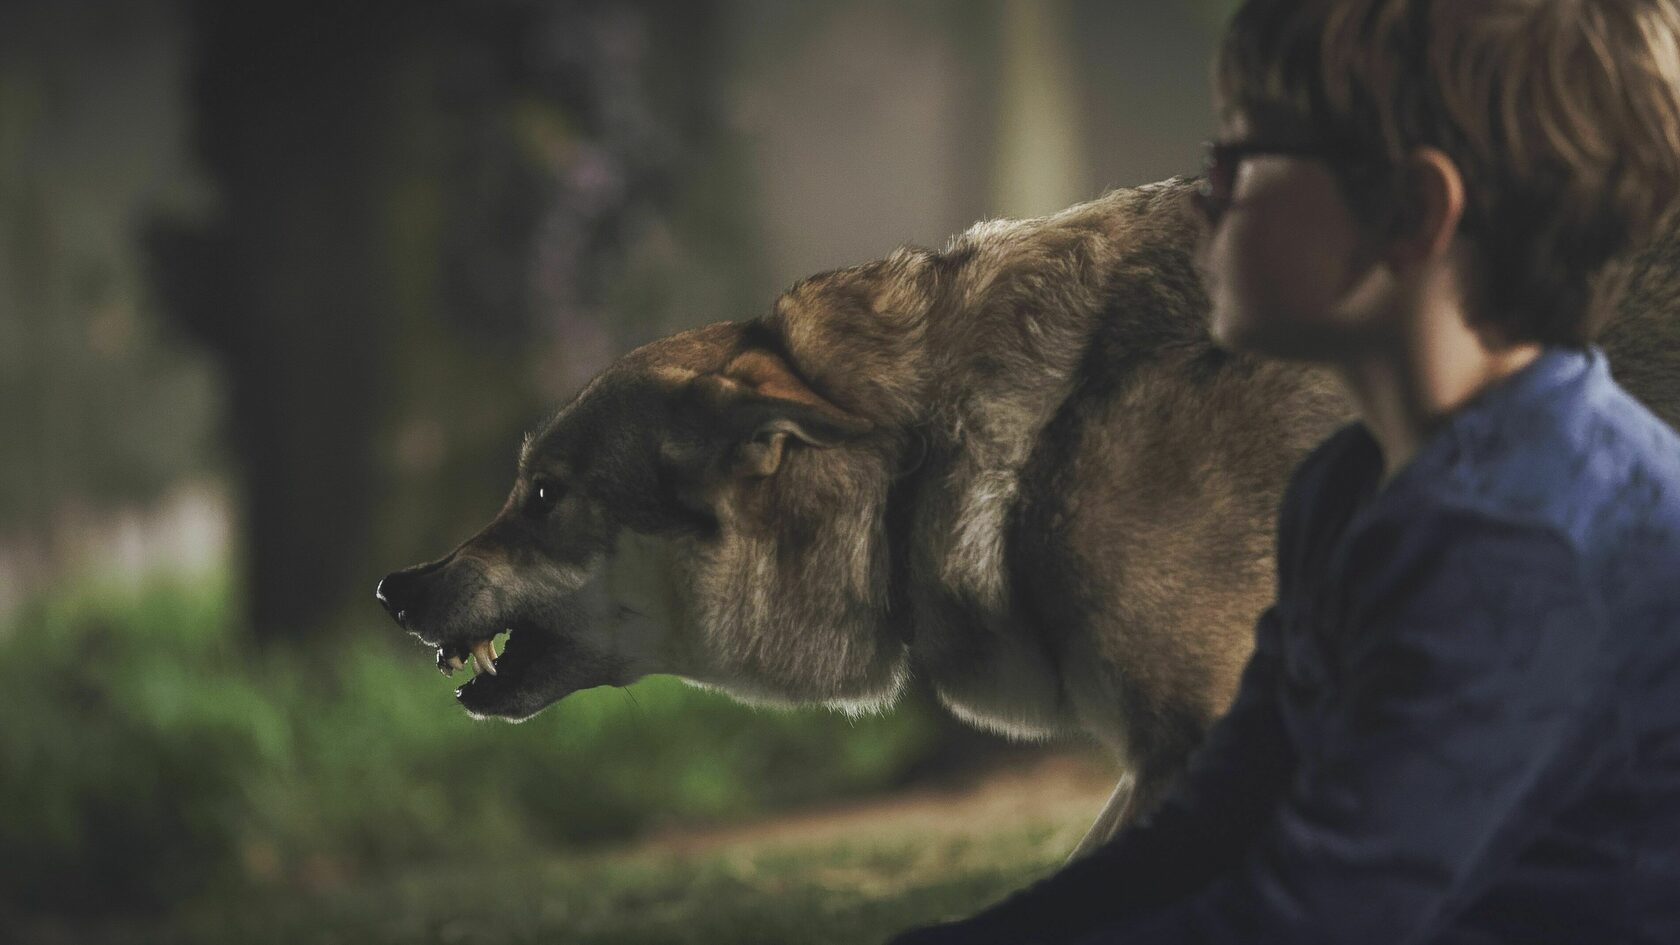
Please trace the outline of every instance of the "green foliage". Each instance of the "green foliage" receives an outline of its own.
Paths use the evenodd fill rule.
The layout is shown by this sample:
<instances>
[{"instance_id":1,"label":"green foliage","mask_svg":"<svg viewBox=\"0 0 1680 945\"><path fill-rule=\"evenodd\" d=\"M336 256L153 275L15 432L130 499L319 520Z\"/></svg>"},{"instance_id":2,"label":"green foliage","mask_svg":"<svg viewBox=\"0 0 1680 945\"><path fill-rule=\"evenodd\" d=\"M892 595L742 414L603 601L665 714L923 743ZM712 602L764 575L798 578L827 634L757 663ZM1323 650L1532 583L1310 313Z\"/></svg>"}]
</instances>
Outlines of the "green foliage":
<instances>
[{"instance_id":1,"label":"green foliage","mask_svg":"<svg viewBox=\"0 0 1680 945\"><path fill-rule=\"evenodd\" d=\"M0 652L12 667L0 752L0 910L125 910L168 906L232 887L312 888L406 862L451 857L502 858L624 837L660 820L741 818L787 804L852 794L894 783L933 746L939 722L925 708L854 720L831 712L754 710L667 678L576 694L524 725L470 721L452 702L452 683L430 670L430 656L372 616L329 648L255 654L232 619L226 584L207 587L158 586L137 594L93 590L36 605L0 635Z\"/></svg>"}]
</instances>

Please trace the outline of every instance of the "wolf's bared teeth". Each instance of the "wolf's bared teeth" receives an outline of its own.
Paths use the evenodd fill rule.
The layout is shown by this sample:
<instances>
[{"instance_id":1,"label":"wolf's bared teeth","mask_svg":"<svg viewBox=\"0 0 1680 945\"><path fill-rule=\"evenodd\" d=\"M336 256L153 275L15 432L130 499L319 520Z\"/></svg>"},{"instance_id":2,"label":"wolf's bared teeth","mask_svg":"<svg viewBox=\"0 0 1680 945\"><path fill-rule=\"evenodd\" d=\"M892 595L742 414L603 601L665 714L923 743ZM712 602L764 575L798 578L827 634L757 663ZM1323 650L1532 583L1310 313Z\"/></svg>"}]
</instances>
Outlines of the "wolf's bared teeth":
<instances>
[{"instance_id":1,"label":"wolf's bared teeth","mask_svg":"<svg viewBox=\"0 0 1680 945\"><path fill-rule=\"evenodd\" d=\"M475 673L496 675L497 671L494 662L496 655L492 639L484 639L473 646L471 653L475 668Z\"/></svg>"},{"instance_id":2,"label":"wolf's bared teeth","mask_svg":"<svg viewBox=\"0 0 1680 945\"><path fill-rule=\"evenodd\" d=\"M464 664L461 656L455 653L447 653L443 647L438 647L436 655L436 661L439 669L446 677L451 675Z\"/></svg>"}]
</instances>

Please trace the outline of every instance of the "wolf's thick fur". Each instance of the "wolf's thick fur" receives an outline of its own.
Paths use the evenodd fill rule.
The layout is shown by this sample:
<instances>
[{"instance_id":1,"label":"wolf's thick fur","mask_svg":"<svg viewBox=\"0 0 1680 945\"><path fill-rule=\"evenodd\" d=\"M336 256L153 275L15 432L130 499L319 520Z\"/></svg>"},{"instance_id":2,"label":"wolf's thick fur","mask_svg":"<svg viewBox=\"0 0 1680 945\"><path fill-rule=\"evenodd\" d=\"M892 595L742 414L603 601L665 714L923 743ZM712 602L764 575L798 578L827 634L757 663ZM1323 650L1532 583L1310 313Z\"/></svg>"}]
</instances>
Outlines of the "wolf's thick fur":
<instances>
[{"instance_id":1,"label":"wolf's thick fur","mask_svg":"<svg viewBox=\"0 0 1680 945\"><path fill-rule=\"evenodd\" d=\"M444 651L514 626L500 676L464 687L461 701L478 714L526 716L572 690L670 672L752 698L866 708L891 702L910 670L926 677L955 714L992 730L1031 738L1083 730L1114 749L1130 773L1088 843L1154 802L1230 696L1250 647L1253 620L1272 595L1272 528L1283 485L1301 455L1352 414L1341 390L1320 370L1223 353L1205 333L1206 300L1189 259L1199 228L1186 205L1189 183L1175 181L1112 193L1045 219L980 223L938 252L904 248L879 261L810 278L789 289L764 320L712 325L659 340L619 359L531 438L504 513L450 556L386 579L407 627ZM1672 423L1680 414L1680 340L1671 307L1680 295L1680 253L1671 241L1647 254L1604 344L1619 380ZM565 483L559 505L532 507L535 482Z\"/></svg>"}]
</instances>

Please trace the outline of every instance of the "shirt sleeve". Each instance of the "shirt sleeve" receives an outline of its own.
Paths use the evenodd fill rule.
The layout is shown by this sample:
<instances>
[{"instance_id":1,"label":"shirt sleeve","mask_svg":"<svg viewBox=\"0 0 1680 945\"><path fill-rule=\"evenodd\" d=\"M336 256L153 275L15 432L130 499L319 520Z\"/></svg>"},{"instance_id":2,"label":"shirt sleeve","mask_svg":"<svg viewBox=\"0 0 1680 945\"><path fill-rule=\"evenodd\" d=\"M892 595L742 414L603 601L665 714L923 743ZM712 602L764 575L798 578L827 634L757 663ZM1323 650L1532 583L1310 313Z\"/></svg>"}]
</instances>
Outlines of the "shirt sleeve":
<instances>
[{"instance_id":1,"label":"shirt sleeve","mask_svg":"<svg viewBox=\"0 0 1680 945\"><path fill-rule=\"evenodd\" d=\"M1474 511L1432 510L1362 530L1348 554L1346 574L1361 585L1340 626L1326 628L1341 684L1331 687L1333 703L1316 714L1322 729L1301 742L1299 769L1247 855L1196 894L1114 924L1083 943L1361 942L1370 945L1428 940L1479 895L1538 833L1605 765L1601 718L1609 660L1600 608L1589 592L1572 545L1552 530L1506 522Z\"/></svg>"},{"instance_id":2,"label":"shirt sleeve","mask_svg":"<svg viewBox=\"0 0 1680 945\"><path fill-rule=\"evenodd\" d=\"M1231 708L1211 728L1202 746L1192 756L1185 772L1152 816L1125 829L1105 846L970 919L909 933L894 940L893 945L909 945L1065 942L1143 909L1171 902L1203 886L1222 871L1233 868L1263 822L1262 813L1282 795L1293 761L1278 711L1276 694L1280 671L1276 607L1264 611L1256 627L1256 648L1244 670Z\"/></svg>"}]
</instances>

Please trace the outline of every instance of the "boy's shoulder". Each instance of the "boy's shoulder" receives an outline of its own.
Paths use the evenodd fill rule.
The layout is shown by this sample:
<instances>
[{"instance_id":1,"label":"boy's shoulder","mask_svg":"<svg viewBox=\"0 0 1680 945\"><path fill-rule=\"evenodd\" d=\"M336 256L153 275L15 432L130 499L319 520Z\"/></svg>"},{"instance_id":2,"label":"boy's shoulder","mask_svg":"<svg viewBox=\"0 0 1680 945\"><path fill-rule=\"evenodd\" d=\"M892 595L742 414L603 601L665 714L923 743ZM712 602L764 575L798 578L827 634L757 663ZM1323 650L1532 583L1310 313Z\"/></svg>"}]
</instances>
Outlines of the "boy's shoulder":
<instances>
[{"instance_id":1,"label":"boy's shoulder","mask_svg":"<svg viewBox=\"0 0 1680 945\"><path fill-rule=\"evenodd\" d=\"M1520 372L1488 390L1454 414L1380 493L1370 497L1382 465L1380 451L1365 426L1356 422L1338 429L1300 464L1286 494L1279 548L1347 537L1344 530L1419 523L1437 513L1549 533L1570 544L1588 570L1600 572L1638 560L1638 573L1667 572L1664 562L1680 568L1680 435L1615 383L1601 350L1553 347Z\"/></svg>"},{"instance_id":2,"label":"boy's shoulder","mask_svg":"<svg viewBox=\"0 0 1680 945\"><path fill-rule=\"evenodd\" d=\"M1556 531L1588 556L1604 551L1634 525L1680 533L1680 435L1616 383L1601 349L1548 348L1530 376L1467 407L1452 419L1446 444L1428 481L1419 483L1420 497L1454 504L1509 521L1527 523Z\"/></svg>"}]
</instances>

